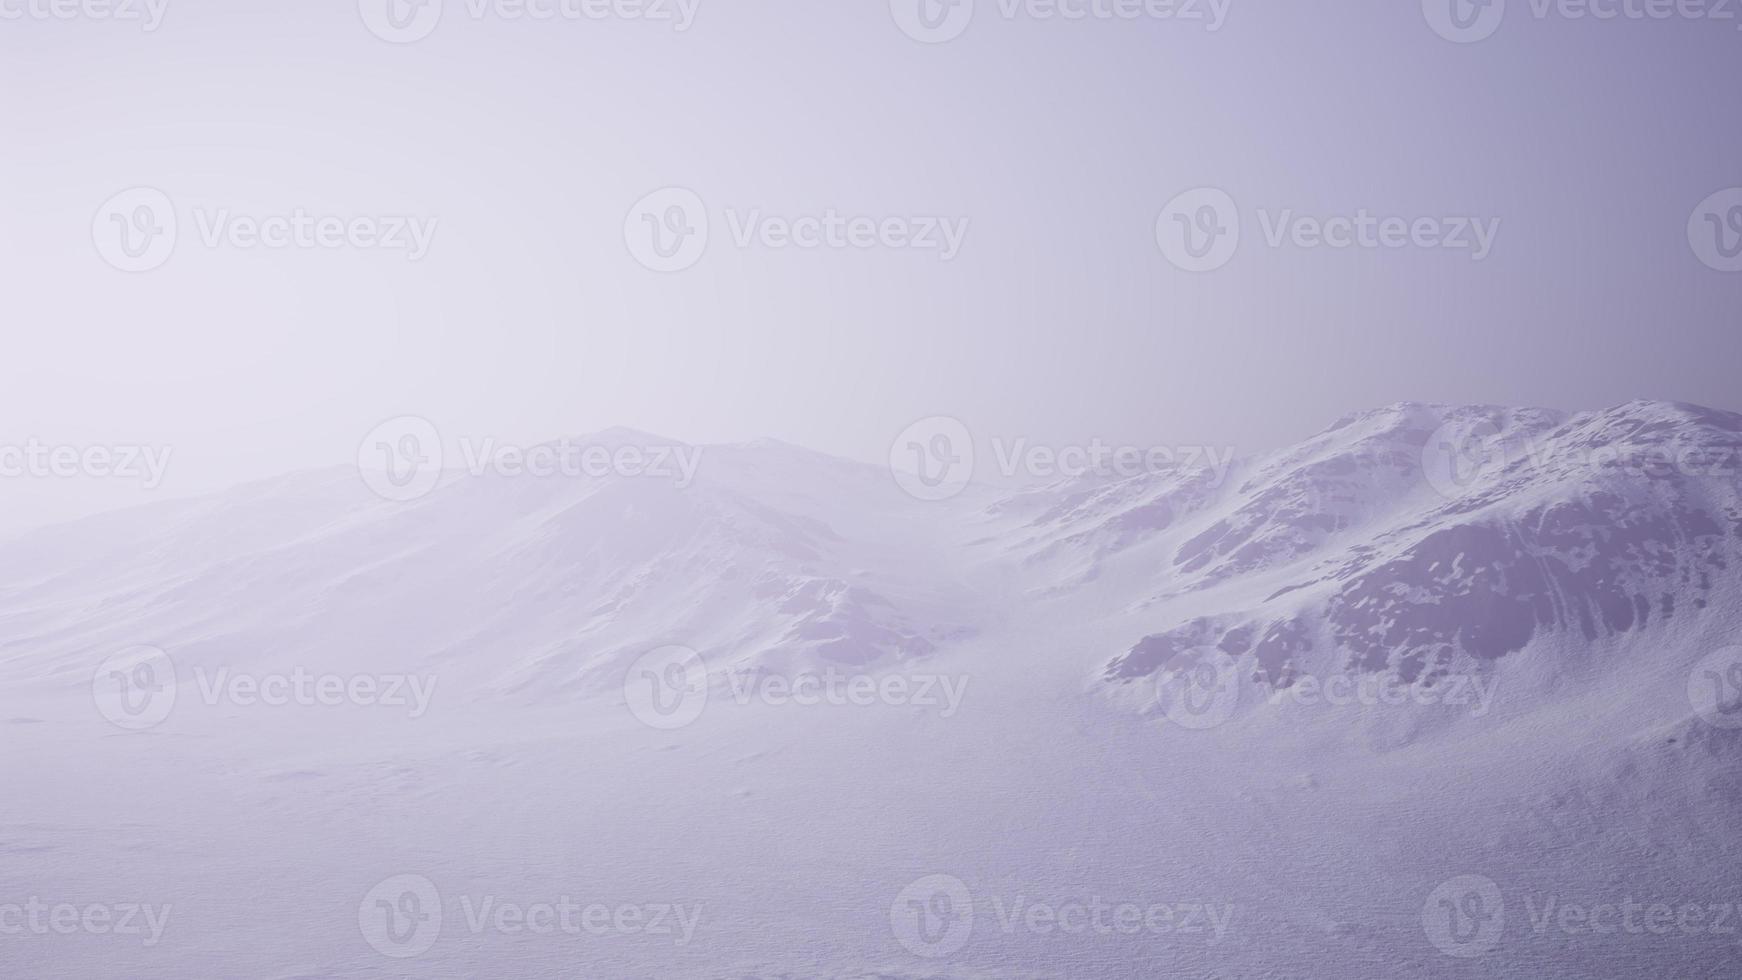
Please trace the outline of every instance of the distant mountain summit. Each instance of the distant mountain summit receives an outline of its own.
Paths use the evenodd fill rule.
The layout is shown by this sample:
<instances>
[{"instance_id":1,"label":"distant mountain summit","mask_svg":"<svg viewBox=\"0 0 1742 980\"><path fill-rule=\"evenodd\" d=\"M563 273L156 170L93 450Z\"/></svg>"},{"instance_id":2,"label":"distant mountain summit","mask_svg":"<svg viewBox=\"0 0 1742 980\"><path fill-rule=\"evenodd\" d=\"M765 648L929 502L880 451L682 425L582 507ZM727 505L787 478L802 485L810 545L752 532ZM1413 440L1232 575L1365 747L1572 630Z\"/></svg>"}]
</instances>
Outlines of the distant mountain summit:
<instances>
[{"instance_id":1,"label":"distant mountain summit","mask_svg":"<svg viewBox=\"0 0 1742 980\"><path fill-rule=\"evenodd\" d=\"M1427 684L1453 670L1475 670L1552 636L1590 643L1623 634L1655 630L1667 641L1710 606L1742 553L1742 416L1673 403L1635 402L1611 410L1573 415L1546 411L1402 404L1349 417L1301 445L1247 462L1232 485L1211 492L1184 480L1106 490L1099 510L1084 508L1067 535L1055 526L1053 536L1104 563L1114 551L1142 547L1159 563L1157 597L1203 613L1139 639L1105 666L1106 679L1118 685L1211 660L1237 663L1247 678L1273 688L1290 686L1310 662L1315 672L1389 673L1407 684ZM1170 517L1135 539L1130 532L1132 507Z\"/></svg>"},{"instance_id":2,"label":"distant mountain summit","mask_svg":"<svg viewBox=\"0 0 1742 980\"><path fill-rule=\"evenodd\" d=\"M77 678L95 653L147 642L193 662L436 668L461 679L468 697L558 698L613 687L633 658L652 647L682 643L721 666L754 671L879 670L949 653L955 642L1002 628L1025 611L1035 623L1091 621L1108 637L1096 682L1118 690L1212 662L1268 689L1285 689L1306 673L1387 674L1412 685L1497 662L1550 637L1586 642L1657 630L1667 643L1711 608L1742 548L1742 416L1672 403L1638 402L1595 413L1404 403L1347 417L1299 445L1233 463L1200 460L1126 479L1085 478L1003 495L980 489L949 501L915 500L884 470L769 440L698 448L692 483L651 476L447 475L427 497L401 503L375 497L353 471L323 470L32 532L9 541L0 564L0 668L27 678ZM585 440L613 446L675 443L618 428Z\"/></svg>"}]
</instances>

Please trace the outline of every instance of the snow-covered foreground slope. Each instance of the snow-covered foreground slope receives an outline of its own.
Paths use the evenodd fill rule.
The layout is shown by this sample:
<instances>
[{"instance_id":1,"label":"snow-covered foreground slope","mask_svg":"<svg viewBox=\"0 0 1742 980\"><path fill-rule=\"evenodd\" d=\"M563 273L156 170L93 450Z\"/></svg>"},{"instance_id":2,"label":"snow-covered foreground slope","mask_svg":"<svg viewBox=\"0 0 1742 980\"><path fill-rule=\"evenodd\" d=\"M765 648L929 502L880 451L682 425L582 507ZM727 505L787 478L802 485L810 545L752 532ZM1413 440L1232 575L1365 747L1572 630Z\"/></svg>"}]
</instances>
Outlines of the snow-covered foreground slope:
<instances>
[{"instance_id":1,"label":"snow-covered foreground slope","mask_svg":"<svg viewBox=\"0 0 1742 980\"><path fill-rule=\"evenodd\" d=\"M1642 402L1593 415L1404 405L1352 418L1293 449L1241 462L1225 480L1207 469L926 501L906 497L886 472L775 444L704 448L694 481L455 476L408 504L377 499L352 472L319 473L37 532L0 547L0 712L6 792L0 795L0 975L28 977L1540 977L1729 976L1742 969L1742 674L1735 561L1742 546L1736 453L1742 418Z\"/></svg>"}]
</instances>

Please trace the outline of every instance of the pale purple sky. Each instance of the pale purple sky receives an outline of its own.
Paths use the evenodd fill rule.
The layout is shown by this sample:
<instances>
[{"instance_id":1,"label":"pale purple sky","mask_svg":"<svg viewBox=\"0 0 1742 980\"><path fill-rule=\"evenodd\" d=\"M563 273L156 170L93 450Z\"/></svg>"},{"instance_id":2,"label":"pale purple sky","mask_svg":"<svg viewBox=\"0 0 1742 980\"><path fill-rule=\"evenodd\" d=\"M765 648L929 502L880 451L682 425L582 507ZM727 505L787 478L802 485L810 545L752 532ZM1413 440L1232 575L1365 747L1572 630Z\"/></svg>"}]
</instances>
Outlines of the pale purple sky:
<instances>
[{"instance_id":1,"label":"pale purple sky","mask_svg":"<svg viewBox=\"0 0 1742 980\"><path fill-rule=\"evenodd\" d=\"M37 17L47 0L0 0L0 198L8 341L0 366L0 444L169 444L176 458L163 489L92 480L0 480L1 529L353 458L359 441L382 418L421 414L451 435L532 441L624 424L695 442L772 437L875 462L913 419L955 415L976 433L1045 442L1205 443L1258 452L1306 436L1346 412L1403 399L1592 408L1648 396L1742 409L1742 275L1708 269L1689 242L1689 217L1711 193L1742 185L1742 33L1736 20L1582 20L1513 0L1494 36L1463 45L1438 36L1419 2L1229 3L1219 30L1171 18L1043 20L1012 0L981 0L960 38L924 45L900 31L889 0L700 3L687 30L639 19L517 21L450 0L434 33L411 44L372 35L355 0L268 4L168 0L159 26ZM203 243L200 221L301 210L316 216L405 216L438 221L426 258L361 248L263 250ZM945 262L935 250L739 248L732 223L759 214L968 219L959 254ZM1320 217L1498 218L1490 251L1271 247L1264 232L1284 211ZM174 257L153 272L117 272L93 245L93 219L112 194L143 185L168 194L180 225ZM625 217L645 194L672 185L695 191L712 224L706 255L682 272L650 272L625 245ZM1219 187L1239 206L1241 247L1221 269L1182 272L1157 245L1157 216L1178 194Z\"/></svg>"}]
</instances>

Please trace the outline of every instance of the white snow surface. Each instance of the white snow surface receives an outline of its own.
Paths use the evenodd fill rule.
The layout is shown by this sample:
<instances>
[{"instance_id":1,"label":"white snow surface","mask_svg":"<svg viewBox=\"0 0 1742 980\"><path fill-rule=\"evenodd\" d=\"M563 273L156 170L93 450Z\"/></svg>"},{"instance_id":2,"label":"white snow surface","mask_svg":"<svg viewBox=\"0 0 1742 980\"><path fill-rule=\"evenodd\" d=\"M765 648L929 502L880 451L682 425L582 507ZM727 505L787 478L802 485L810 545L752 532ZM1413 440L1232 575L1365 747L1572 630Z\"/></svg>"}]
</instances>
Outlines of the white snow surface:
<instances>
[{"instance_id":1,"label":"white snow surface","mask_svg":"<svg viewBox=\"0 0 1742 980\"><path fill-rule=\"evenodd\" d=\"M1643 401L1594 414L1405 404L1349 418L1299 446L1240 462L1225 482L1201 470L916 501L886 471L775 443L706 447L694 486L645 479L471 478L457 473L411 504L377 499L351 469L310 473L31 532L0 545L0 977L649 978L1273 977L1350 978L1726 977L1742 974L1742 732L1702 718L1689 692L1715 654L1741 644L1742 486L1734 469L1689 474L1615 464L1654 454L1719 454L1742 443L1742 417ZM266 706L204 695L211 678L295 673L434 678L427 712L364 704ZM563 901L700 910L692 936L472 927L468 908ZM178 682L174 711L149 729L118 728L93 704L93 671L114 652L143 645L167 651ZM359 927L359 906L378 884L401 875L425 876L441 895L440 936L421 956L383 956ZM700 718L670 731L646 725L629 703L638 657L671 644L695 649L710 671ZM738 703L742 685L823 673L959 687L959 705L896 696L868 704ZM1490 879L1505 898L1503 931L1490 949L1450 956L1423 925L1441 885L1462 875ZM916 954L891 913L904 888L933 874L958 878L972 898L972 932L953 949ZM7 904L169 905L160 942L84 929L7 932ZM1448 494L1423 477L1434 435L1482 427L1534 448ZM1552 906L1732 906L1731 929L1603 932L1564 926ZM1224 909L1227 928L1062 931L1011 908ZM1208 667L1227 680L1225 718L1205 726L1169 710L1182 679ZM1410 703L1323 704L1302 691L1336 676L1391 681ZM1420 702L1454 683L1490 692L1486 706Z\"/></svg>"}]
</instances>

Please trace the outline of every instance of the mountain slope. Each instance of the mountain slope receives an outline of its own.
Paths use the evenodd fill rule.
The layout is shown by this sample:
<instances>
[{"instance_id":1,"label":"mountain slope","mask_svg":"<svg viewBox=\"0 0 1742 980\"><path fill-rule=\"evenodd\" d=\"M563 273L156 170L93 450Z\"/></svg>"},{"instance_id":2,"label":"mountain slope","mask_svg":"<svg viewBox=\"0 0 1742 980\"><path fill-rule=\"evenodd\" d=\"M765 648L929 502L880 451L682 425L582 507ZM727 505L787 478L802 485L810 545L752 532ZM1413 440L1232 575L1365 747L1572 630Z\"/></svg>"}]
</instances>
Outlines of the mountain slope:
<instances>
[{"instance_id":1,"label":"mountain slope","mask_svg":"<svg viewBox=\"0 0 1742 980\"><path fill-rule=\"evenodd\" d=\"M1207 604L1214 610L1140 639L1106 666L1105 677L1120 684L1210 660L1238 660L1244 676L1271 688L1286 688L1303 673L1381 673L1424 687L1452 672L1470 672L1556 636L1592 643L1621 634L1652 632L1670 641L1683 621L1700 617L1734 576L1742 551L1741 416L1678 405L1635 403L1605 412L1560 417L1551 413L1400 406L1348 419L1303 447L1259 461L1225 498L1199 510L1196 532L1171 541L1179 585L1168 591L1183 608L1204 606L1182 599L1234 578L1254 587Z\"/></svg>"},{"instance_id":2,"label":"mountain slope","mask_svg":"<svg viewBox=\"0 0 1742 980\"><path fill-rule=\"evenodd\" d=\"M0 565L0 662L27 676L78 677L93 651L153 643L192 663L266 669L294 663L324 669L443 670L479 696L557 697L619 685L625 664L646 649L672 642L694 647L712 661L753 669L857 668L924 657L939 643L971 631L975 605L933 560L927 516L879 471L786 446L703 447L693 486L654 476L522 476L447 474L433 494L405 503L376 499L352 471L330 471L259 484L202 500L164 504L37 532L13 541ZM904 532L867 537L863 522ZM634 437L622 432L578 441Z\"/></svg>"},{"instance_id":3,"label":"mountain slope","mask_svg":"<svg viewBox=\"0 0 1742 980\"><path fill-rule=\"evenodd\" d=\"M1736 590L1737 481L1715 461L1739 441L1736 416L1643 402L1589 415L1407 404L1351 417L1294 448L1215 468L915 501L884 471L769 443L706 448L694 482L448 476L431 495L403 505L373 497L354 471L308 474L37 532L0 545L0 725L7 737L0 816L0 895L174 905L163 944L147 949L118 937L4 937L0 972L10 976L201 976L1122 977L1193 976L1531 978L1731 975L1734 935L1567 930L1541 907L1608 908L1627 902L1713 907L1742 895L1742 682ZM374 702L274 706L206 693L201 668L254 679L297 668L341 676L402 671L439 680L425 713ZM134 730L93 708L92 669L111 652L141 642L169 650L185 685L160 723ZM627 702L628 664L668 643L703 651L717 682L689 724L655 728ZM571 900L613 909L699 908L694 935L543 933L481 911ZM409 959L374 932L380 890L410 874L430 882L441 935ZM832 669L893 684L864 704L730 696L742 673L814 674ZM1505 906L1497 943L1469 945L1444 917L1491 891ZM1137 932L1061 929L1114 904L1140 914ZM945 909L913 889L942 876L962 886ZM973 923L957 946L927 918L941 911ZM949 708L911 696L924 680L952 684Z\"/></svg>"}]
</instances>

